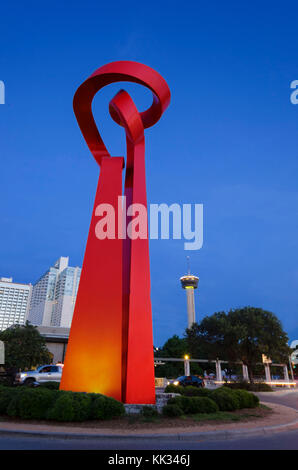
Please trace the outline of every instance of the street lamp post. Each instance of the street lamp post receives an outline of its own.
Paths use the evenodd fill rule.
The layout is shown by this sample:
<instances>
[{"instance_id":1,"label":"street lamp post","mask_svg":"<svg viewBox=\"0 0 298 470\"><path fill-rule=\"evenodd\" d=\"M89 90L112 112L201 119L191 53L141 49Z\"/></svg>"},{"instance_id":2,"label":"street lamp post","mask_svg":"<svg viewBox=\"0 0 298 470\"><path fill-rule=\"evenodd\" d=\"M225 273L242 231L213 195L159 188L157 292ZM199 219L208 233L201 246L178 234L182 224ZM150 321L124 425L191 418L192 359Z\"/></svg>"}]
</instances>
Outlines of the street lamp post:
<instances>
[{"instance_id":1,"label":"street lamp post","mask_svg":"<svg viewBox=\"0 0 298 470\"><path fill-rule=\"evenodd\" d=\"M184 357L184 370L185 376L190 376L190 364L189 357L190 356L186 355Z\"/></svg>"}]
</instances>

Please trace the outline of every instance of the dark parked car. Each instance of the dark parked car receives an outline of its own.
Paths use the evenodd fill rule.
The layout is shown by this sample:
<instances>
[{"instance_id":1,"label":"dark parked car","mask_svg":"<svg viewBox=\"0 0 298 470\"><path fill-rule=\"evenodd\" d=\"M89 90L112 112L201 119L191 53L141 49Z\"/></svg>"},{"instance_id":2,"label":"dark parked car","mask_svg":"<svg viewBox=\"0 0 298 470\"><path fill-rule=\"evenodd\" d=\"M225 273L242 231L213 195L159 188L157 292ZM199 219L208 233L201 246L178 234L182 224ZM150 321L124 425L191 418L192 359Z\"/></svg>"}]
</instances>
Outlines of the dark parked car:
<instances>
[{"instance_id":1,"label":"dark parked car","mask_svg":"<svg viewBox=\"0 0 298 470\"><path fill-rule=\"evenodd\" d=\"M181 376L176 379L172 382L175 385L185 386L189 385L199 387L203 387L205 386L204 381L203 379L197 376L191 375L193 376Z\"/></svg>"}]
</instances>

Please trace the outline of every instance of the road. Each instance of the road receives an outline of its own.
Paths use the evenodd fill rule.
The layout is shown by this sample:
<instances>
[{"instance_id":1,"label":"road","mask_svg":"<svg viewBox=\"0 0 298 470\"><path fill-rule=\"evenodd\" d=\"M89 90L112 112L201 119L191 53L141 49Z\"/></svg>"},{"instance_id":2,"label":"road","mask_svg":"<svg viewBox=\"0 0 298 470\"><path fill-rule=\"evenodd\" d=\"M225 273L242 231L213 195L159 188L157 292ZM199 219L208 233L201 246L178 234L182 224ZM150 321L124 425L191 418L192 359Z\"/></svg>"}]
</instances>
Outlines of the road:
<instances>
[{"instance_id":1,"label":"road","mask_svg":"<svg viewBox=\"0 0 298 470\"><path fill-rule=\"evenodd\" d=\"M293 431L278 433L266 436L259 436L233 439L213 441L201 441L195 439L191 441L177 441L154 439L129 439L122 440L110 438L108 439L54 439L34 437L18 437L0 436L0 450L109 450L113 451L120 450L152 450L156 451L161 450L274 450L298 450L298 430Z\"/></svg>"},{"instance_id":2,"label":"road","mask_svg":"<svg viewBox=\"0 0 298 470\"><path fill-rule=\"evenodd\" d=\"M261 401L269 403L274 403L287 406L295 409L298 410L298 391L289 390L287 391L268 393L257 393Z\"/></svg>"},{"instance_id":3,"label":"road","mask_svg":"<svg viewBox=\"0 0 298 470\"><path fill-rule=\"evenodd\" d=\"M298 450L298 430L286 431L269 435L262 435L223 440L215 440L203 441L195 438L187 441L151 439L125 439L121 440L113 438L79 439L60 439L54 438L13 436L6 434L0 435L0 450L112 450L110 451L120 450L224 450ZM260 394L262 401L269 403L278 403L284 405L289 406L298 410L298 391L288 391L290 392L276 393Z\"/></svg>"}]
</instances>

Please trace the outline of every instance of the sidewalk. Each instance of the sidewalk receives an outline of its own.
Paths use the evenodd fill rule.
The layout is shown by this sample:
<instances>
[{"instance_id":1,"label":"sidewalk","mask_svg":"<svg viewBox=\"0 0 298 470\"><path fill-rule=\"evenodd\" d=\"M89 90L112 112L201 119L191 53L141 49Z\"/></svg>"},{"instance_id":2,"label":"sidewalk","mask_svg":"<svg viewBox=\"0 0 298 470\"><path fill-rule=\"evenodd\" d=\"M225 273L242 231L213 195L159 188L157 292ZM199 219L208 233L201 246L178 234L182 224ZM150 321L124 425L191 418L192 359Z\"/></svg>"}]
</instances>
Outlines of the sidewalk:
<instances>
[{"instance_id":1,"label":"sidewalk","mask_svg":"<svg viewBox=\"0 0 298 470\"><path fill-rule=\"evenodd\" d=\"M116 430L105 428L92 428L76 426L35 424L25 423L0 422L0 434L5 434L53 438L61 438L65 439L74 438L80 439L91 438L102 438L100 439L117 438L122 439L134 437L134 438L151 439L155 438L164 439L172 439L185 440L197 438L206 440L215 439L222 439L249 435L266 434L276 432L281 432L287 430L298 429L298 411L285 406L270 403L270 407L274 412L270 416L247 422L238 423L214 424L206 424L188 427L172 428L159 428L153 434L153 429L148 422L148 428L139 432L127 430L121 430L121 434Z\"/></svg>"}]
</instances>

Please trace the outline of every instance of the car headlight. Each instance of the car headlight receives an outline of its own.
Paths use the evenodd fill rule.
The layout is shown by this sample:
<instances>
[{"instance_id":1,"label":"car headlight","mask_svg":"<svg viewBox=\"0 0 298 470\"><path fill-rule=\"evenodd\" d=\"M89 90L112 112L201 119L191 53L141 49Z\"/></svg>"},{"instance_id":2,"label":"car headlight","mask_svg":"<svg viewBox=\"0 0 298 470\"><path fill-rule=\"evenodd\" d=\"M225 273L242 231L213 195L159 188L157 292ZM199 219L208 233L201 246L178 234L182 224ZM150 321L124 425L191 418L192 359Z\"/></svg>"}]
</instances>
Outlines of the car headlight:
<instances>
[{"instance_id":1,"label":"car headlight","mask_svg":"<svg viewBox=\"0 0 298 470\"><path fill-rule=\"evenodd\" d=\"M180 385L179 384L179 383L180 382L176 381L172 383L176 386Z\"/></svg>"}]
</instances>

